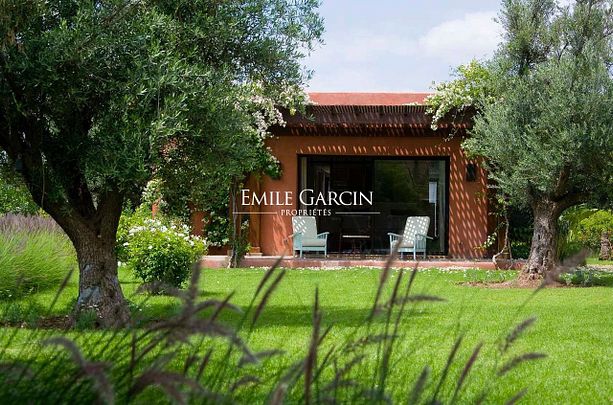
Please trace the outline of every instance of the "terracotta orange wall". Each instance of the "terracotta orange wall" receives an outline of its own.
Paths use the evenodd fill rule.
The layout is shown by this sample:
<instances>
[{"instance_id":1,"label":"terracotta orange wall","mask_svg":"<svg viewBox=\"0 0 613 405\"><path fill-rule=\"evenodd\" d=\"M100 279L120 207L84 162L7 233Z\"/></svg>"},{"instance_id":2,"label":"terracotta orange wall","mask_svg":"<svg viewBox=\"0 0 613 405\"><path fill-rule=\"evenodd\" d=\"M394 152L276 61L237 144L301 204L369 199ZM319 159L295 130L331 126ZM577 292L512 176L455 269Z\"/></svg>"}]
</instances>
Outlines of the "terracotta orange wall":
<instances>
[{"instance_id":1,"label":"terracotta orange wall","mask_svg":"<svg viewBox=\"0 0 613 405\"><path fill-rule=\"evenodd\" d=\"M296 192L298 179L298 155L386 156L407 157L417 156L450 157L449 211L449 256L456 258L475 258L484 256L484 252L477 247L484 243L488 234L488 205L486 195L486 177L483 170L479 168L477 182L467 182L465 178L467 160L460 147L460 139L445 141L440 137L395 137L321 136L287 135L269 139L268 144L281 163L283 173L281 179L275 180L266 177L261 180L261 192L279 191L283 192L288 191ZM288 236L292 234L291 217L278 215L261 215L254 221L257 228L250 232L252 246L259 247L264 255L291 254L292 246ZM270 212L279 211L281 208L261 206L259 211ZM298 209L294 200L294 207L282 207L286 209Z\"/></svg>"}]
</instances>

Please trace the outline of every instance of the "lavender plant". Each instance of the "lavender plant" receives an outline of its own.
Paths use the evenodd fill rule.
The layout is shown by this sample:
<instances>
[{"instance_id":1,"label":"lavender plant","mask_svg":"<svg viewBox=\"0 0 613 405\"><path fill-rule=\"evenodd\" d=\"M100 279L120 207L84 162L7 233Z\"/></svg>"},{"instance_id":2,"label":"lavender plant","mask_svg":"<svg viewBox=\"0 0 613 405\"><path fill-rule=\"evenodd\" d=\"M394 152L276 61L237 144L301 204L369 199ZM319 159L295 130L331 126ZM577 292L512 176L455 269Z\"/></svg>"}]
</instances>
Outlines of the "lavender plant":
<instances>
[{"instance_id":1,"label":"lavender plant","mask_svg":"<svg viewBox=\"0 0 613 405\"><path fill-rule=\"evenodd\" d=\"M0 278L2 282L0 288L0 298L7 299L13 299L34 292L57 288L67 271L72 267L76 266L76 256L70 241L53 220L47 217L33 216L25 216L14 214L8 214L0 217Z\"/></svg>"}]
</instances>

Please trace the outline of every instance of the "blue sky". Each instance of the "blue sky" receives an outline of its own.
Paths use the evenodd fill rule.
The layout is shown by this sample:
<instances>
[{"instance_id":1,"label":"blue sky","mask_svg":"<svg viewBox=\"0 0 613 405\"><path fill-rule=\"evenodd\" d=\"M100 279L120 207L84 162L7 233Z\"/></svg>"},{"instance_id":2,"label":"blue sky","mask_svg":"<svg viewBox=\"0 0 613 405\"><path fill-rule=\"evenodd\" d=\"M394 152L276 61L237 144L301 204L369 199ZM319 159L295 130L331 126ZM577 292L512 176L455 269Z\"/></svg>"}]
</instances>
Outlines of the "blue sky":
<instances>
[{"instance_id":1,"label":"blue sky","mask_svg":"<svg viewBox=\"0 0 613 405\"><path fill-rule=\"evenodd\" d=\"M500 40L500 27L495 21L499 8L499 0L324 0L319 12L325 20L326 31L323 38L325 43L304 61L307 67L315 71L308 91L389 91L394 92L430 90L433 81L448 80L453 67L469 61L474 57L481 58L491 55Z\"/></svg>"}]
</instances>

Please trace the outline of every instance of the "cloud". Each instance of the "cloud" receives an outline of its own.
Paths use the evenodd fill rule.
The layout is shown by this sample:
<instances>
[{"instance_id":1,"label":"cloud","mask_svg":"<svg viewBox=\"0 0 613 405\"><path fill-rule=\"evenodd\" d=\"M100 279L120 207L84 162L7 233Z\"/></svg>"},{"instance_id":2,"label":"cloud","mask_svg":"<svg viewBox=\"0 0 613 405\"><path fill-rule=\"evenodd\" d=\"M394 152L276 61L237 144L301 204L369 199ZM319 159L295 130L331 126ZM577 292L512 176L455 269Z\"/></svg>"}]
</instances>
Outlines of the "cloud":
<instances>
[{"instance_id":1,"label":"cloud","mask_svg":"<svg viewBox=\"0 0 613 405\"><path fill-rule=\"evenodd\" d=\"M331 26L325 38L325 45L313 53L306 61L307 66L314 69L315 73L308 88L313 91L395 91L428 90L433 81L448 80L452 68L476 58L485 58L493 53L501 39L501 29L495 21L496 11L468 13L459 18L444 20L437 25L428 27L424 21L413 25L402 23L386 21L380 24L365 25Z\"/></svg>"},{"instance_id":2,"label":"cloud","mask_svg":"<svg viewBox=\"0 0 613 405\"><path fill-rule=\"evenodd\" d=\"M463 18L446 21L432 28L417 41L421 50L425 56L437 59L453 65L465 63L474 58L483 58L491 55L501 40L502 28L495 20L496 12L476 12L464 15Z\"/></svg>"}]
</instances>

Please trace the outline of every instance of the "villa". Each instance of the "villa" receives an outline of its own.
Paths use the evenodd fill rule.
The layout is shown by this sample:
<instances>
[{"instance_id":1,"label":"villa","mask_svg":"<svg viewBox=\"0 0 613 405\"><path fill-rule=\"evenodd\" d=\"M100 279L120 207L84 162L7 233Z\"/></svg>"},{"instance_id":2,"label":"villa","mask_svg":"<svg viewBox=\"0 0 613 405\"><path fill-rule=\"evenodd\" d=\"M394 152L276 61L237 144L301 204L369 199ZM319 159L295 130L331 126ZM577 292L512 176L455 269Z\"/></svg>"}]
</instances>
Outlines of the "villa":
<instances>
[{"instance_id":1,"label":"villa","mask_svg":"<svg viewBox=\"0 0 613 405\"><path fill-rule=\"evenodd\" d=\"M299 215L315 216L318 232L327 232L327 252L335 254L356 253L386 254L390 251L389 232L401 232L409 216L429 216L427 251L429 256L457 259L475 259L487 257L488 251L482 246L495 227L488 208L486 173L477 163L468 159L460 146L466 134L466 126L442 125L434 132L424 104L426 93L310 93L312 104L308 106L304 115L285 113L286 126L273 128L274 137L268 140L268 145L281 164L282 176L278 179L252 177L242 191L239 208L242 215L249 215L251 254L272 256L292 252L292 217Z\"/></svg>"}]
</instances>

